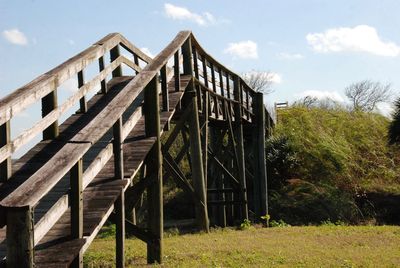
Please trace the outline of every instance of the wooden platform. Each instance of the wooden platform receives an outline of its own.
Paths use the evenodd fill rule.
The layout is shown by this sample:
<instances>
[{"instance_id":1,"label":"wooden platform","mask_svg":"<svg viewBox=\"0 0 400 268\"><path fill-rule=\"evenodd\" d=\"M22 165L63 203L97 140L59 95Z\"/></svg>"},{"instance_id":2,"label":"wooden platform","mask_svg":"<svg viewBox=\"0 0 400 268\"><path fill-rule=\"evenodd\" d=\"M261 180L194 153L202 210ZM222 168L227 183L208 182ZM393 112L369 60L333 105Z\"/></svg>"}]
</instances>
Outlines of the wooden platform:
<instances>
[{"instance_id":1,"label":"wooden platform","mask_svg":"<svg viewBox=\"0 0 400 268\"><path fill-rule=\"evenodd\" d=\"M113 204L122 191L126 190L131 180L136 174L156 139L145 137L144 116L141 116L135 127L128 135L123 145L125 173L125 179L117 181L114 177L114 161L112 154L103 168L84 190L84 239L70 240L70 211L68 207L69 175L67 175L43 198L35 208L35 264L39 267L67 267L80 251L85 251L113 210ZM101 111L116 95L120 89L130 81L131 77L117 77L108 83L109 93L95 95L88 104L88 112L84 114L75 114L68 118L60 127L60 136L52 142L44 141L40 142L21 158L13 164L14 175L9 182L0 185L0 200L19 186L55 155L58 150L68 143L86 142L70 140ZM83 158L85 172L94 161L99 161L99 155L106 155L111 149L112 134L111 130L92 146ZM181 76L181 91L175 92L173 81L168 84L170 110L161 112L161 125L162 129L170 121L189 81L190 77ZM124 122L134 113L142 109L143 96L139 96L132 104L123 117ZM6 253L5 235L6 231L5 227L0 230L0 260L4 260ZM52 227L46 223L57 220Z\"/></svg>"}]
</instances>

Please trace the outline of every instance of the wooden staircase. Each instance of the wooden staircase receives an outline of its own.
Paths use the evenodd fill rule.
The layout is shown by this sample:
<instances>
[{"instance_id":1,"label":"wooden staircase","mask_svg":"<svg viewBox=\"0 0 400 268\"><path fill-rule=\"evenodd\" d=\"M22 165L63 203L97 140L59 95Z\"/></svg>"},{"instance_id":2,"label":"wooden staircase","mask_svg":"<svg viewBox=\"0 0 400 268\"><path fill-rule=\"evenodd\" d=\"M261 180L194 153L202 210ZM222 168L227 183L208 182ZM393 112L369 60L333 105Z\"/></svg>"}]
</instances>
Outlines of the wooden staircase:
<instances>
[{"instance_id":1,"label":"wooden staircase","mask_svg":"<svg viewBox=\"0 0 400 268\"><path fill-rule=\"evenodd\" d=\"M266 186L265 151L256 147L265 140L266 123L271 121L263 105L262 96L252 90L235 74L216 61L201 48L190 32L180 32L170 44L152 60L119 34L110 34L76 56L0 100L0 240L0 266L15 267L82 267L83 255L110 215L116 224L116 267L124 267L124 247L125 227L148 244L148 263L162 262L162 241L163 227L162 190L163 178L171 177L194 197L196 209L196 223L199 228L208 231L209 223L207 203L223 208L237 204L241 212L234 216L243 219L248 217L247 210L251 209L259 215L265 214L266 204ZM14 139L10 138L10 119L37 101L42 102L42 119ZM140 227L125 219L125 195L135 204L145 191L148 199L148 222L146 228ZM207 198L207 189L215 186L220 177L231 180L227 184L238 190L238 200L231 203L224 199L217 201ZM249 167L246 173L243 129L257 130L258 143L251 155L256 164ZM232 147L208 147L208 127L225 129ZM60 105L57 100L57 88L74 75L78 81L78 91ZM11 154L41 132L44 138L17 161L11 161ZM173 157L168 151L179 133L189 136L179 154ZM99 66L99 74L89 81L84 81L84 69L96 61ZM179 169L179 163L186 153L191 160L191 180ZM219 152L228 152L233 150L237 165L228 167ZM78 102L80 109L59 125L59 117ZM219 169L223 173L207 182L207 174L211 167ZM122 76L122 64L135 72L133 76ZM87 101L86 95L100 84L101 90ZM147 170L140 180L134 180L145 165ZM246 188L254 188L251 200L247 199ZM165 131L170 131L167 140L162 145L161 137ZM227 191L222 188L212 190L220 196ZM110 53L110 64L105 64L105 53ZM132 57L122 55L121 49L127 51ZM176 123L171 130L171 120ZM173 61L173 67L169 67L169 61ZM162 158L166 164L163 171Z\"/></svg>"}]
</instances>

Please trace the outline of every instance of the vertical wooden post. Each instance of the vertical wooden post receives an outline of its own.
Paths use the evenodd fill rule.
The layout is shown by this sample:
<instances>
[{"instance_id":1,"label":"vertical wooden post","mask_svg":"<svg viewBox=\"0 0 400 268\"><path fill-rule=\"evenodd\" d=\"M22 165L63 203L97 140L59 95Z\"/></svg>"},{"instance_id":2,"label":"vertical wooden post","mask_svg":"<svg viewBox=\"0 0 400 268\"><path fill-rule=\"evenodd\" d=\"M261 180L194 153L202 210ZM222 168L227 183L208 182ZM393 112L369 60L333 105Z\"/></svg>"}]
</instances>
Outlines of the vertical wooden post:
<instances>
[{"instance_id":1,"label":"vertical wooden post","mask_svg":"<svg viewBox=\"0 0 400 268\"><path fill-rule=\"evenodd\" d=\"M12 169L11 156L0 163L0 182L3 182L7 180L11 177ZM6 122L0 126L0 149L4 146L8 146L11 140L10 131L10 121Z\"/></svg>"},{"instance_id":2,"label":"vertical wooden post","mask_svg":"<svg viewBox=\"0 0 400 268\"><path fill-rule=\"evenodd\" d=\"M42 101L42 117L44 117L55 109L57 108L57 90L55 89L47 95L46 96L42 98L41 103ZM58 120L54 122L47 128L43 131L43 140L48 140L56 138L58 136L59 132Z\"/></svg>"},{"instance_id":3,"label":"vertical wooden post","mask_svg":"<svg viewBox=\"0 0 400 268\"><path fill-rule=\"evenodd\" d=\"M7 267L34 267L34 232L33 228L34 224L33 215L33 209L29 207L24 207L22 208L14 208L8 209L7 214L7 226L6 230L7 244Z\"/></svg>"},{"instance_id":4,"label":"vertical wooden post","mask_svg":"<svg viewBox=\"0 0 400 268\"><path fill-rule=\"evenodd\" d=\"M160 75L161 77L161 87L162 97L163 111L169 111L169 96L168 91L167 76L166 65L164 65L161 69Z\"/></svg>"},{"instance_id":5,"label":"vertical wooden post","mask_svg":"<svg viewBox=\"0 0 400 268\"><path fill-rule=\"evenodd\" d=\"M254 145L255 143L255 163L256 169L254 173L254 184L258 189L254 189L254 193L258 190L258 196L254 199L255 207L258 201L259 210L254 212L258 212L258 216L262 216L269 213L268 210L268 203L267 180L266 162L265 147L265 118L263 98L263 93L255 93L254 110L256 117L256 127Z\"/></svg>"},{"instance_id":6,"label":"vertical wooden post","mask_svg":"<svg viewBox=\"0 0 400 268\"><path fill-rule=\"evenodd\" d=\"M156 137L156 141L146 159L146 167L148 172L147 176L153 176L153 183L147 188L148 200L148 227L155 239L147 242L147 259L148 263L162 262L163 222L163 200L162 163L161 145L160 134L160 124L159 101L159 84L155 76L146 87L144 93L145 132L147 137Z\"/></svg>"},{"instance_id":7,"label":"vertical wooden post","mask_svg":"<svg viewBox=\"0 0 400 268\"><path fill-rule=\"evenodd\" d=\"M110 50L110 58L111 62L112 62L117 59L120 55L120 52L119 45L116 46ZM112 71L112 77L119 77L123 75L122 71L122 67L119 65L117 68Z\"/></svg>"},{"instance_id":8,"label":"vertical wooden post","mask_svg":"<svg viewBox=\"0 0 400 268\"><path fill-rule=\"evenodd\" d=\"M124 259L125 237L125 210L124 206L125 202L124 197L124 192L122 189L120 195L116 200L114 205L116 214L116 267L120 268L124 267ZM124 179L123 151L122 130L122 116L113 124L113 143L114 165L114 175L116 179Z\"/></svg>"},{"instance_id":9,"label":"vertical wooden post","mask_svg":"<svg viewBox=\"0 0 400 268\"><path fill-rule=\"evenodd\" d=\"M134 59L134 63L138 66L139 66L139 59L137 55L135 54L133 54ZM136 70L136 72L135 70L136 76L139 72Z\"/></svg>"},{"instance_id":10,"label":"vertical wooden post","mask_svg":"<svg viewBox=\"0 0 400 268\"><path fill-rule=\"evenodd\" d=\"M204 91L203 96L204 97L202 110L203 112L203 120L202 139L202 143L203 159L204 179L206 188L207 186L207 174L208 168L207 170L208 162L208 139L209 131L208 127L209 111L208 107L209 105L209 95L208 91Z\"/></svg>"},{"instance_id":11,"label":"vertical wooden post","mask_svg":"<svg viewBox=\"0 0 400 268\"><path fill-rule=\"evenodd\" d=\"M87 105L86 98L84 95L80 100L80 113L86 113L87 111ZM77 73L78 78L78 88L81 88L84 84L84 77L83 70L82 70Z\"/></svg>"},{"instance_id":12,"label":"vertical wooden post","mask_svg":"<svg viewBox=\"0 0 400 268\"><path fill-rule=\"evenodd\" d=\"M241 108L243 102L240 98L241 94L240 95L241 88L240 81L239 77L235 77L234 82L234 95L237 102L234 107L235 111L235 127L234 132L236 143L238 159L238 174L241 191L239 194L241 203L241 220L248 219L247 191L246 187L245 166L245 159L243 135L242 110L242 106Z\"/></svg>"},{"instance_id":13,"label":"vertical wooden post","mask_svg":"<svg viewBox=\"0 0 400 268\"><path fill-rule=\"evenodd\" d=\"M187 93L191 99L190 106L191 104L192 114L188 120L189 126L190 158L194 188L197 196L200 200L195 204L196 208L196 220L199 228L209 233L209 223L207 207L207 198L206 191L207 187L204 176L204 169L202 155L202 151L198 109L197 94L195 90L193 78L187 89ZM184 74L193 75L192 52L191 39L188 37L182 48L184 63ZM205 150L204 154L208 154Z\"/></svg>"},{"instance_id":14,"label":"vertical wooden post","mask_svg":"<svg viewBox=\"0 0 400 268\"><path fill-rule=\"evenodd\" d=\"M180 89L180 75L179 58L179 49L174 55L174 75L175 87L175 91L179 91Z\"/></svg>"},{"instance_id":15,"label":"vertical wooden post","mask_svg":"<svg viewBox=\"0 0 400 268\"><path fill-rule=\"evenodd\" d=\"M102 56L98 59L99 65L99 70L100 72L104 70L105 69L104 56ZM105 79L104 78L101 82L101 91L103 94L107 93L108 89L107 91L107 84Z\"/></svg>"},{"instance_id":16,"label":"vertical wooden post","mask_svg":"<svg viewBox=\"0 0 400 268\"><path fill-rule=\"evenodd\" d=\"M71 239L78 239L83 238L83 192L82 188L83 172L83 163L81 158L70 170L70 184L71 190L70 194L71 212ZM83 255L80 251L78 255L74 260L71 265L71 267L83 267Z\"/></svg>"}]
</instances>

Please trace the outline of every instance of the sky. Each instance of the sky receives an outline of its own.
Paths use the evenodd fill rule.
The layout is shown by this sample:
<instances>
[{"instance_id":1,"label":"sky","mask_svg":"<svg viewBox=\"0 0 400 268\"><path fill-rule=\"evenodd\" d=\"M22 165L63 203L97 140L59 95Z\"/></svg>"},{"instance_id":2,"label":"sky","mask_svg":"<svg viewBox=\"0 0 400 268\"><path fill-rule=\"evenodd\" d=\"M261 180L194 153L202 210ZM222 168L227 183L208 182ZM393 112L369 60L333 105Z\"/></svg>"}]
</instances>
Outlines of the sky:
<instances>
[{"instance_id":1,"label":"sky","mask_svg":"<svg viewBox=\"0 0 400 268\"><path fill-rule=\"evenodd\" d=\"M265 97L266 103L293 101L307 95L331 98L345 103L344 89L352 83L367 79L391 84L394 90L393 99L400 95L400 0L314 0L246 1L226 0L208 1L204 0L174 1L116 1L86 0L52 1L48 0L12 1L0 0L0 98L68 59L111 32L119 32L143 51L153 56L158 54L174 37L180 30L191 30L204 49L217 60L238 74L254 71L273 72L273 93ZM31 121L32 114L24 113L17 124L21 130L23 124ZM390 110L389 105L380 105L381 111L387 115ZM63 90L68 91L71 86L65 85Z\"/></svg>"}]
</instances>

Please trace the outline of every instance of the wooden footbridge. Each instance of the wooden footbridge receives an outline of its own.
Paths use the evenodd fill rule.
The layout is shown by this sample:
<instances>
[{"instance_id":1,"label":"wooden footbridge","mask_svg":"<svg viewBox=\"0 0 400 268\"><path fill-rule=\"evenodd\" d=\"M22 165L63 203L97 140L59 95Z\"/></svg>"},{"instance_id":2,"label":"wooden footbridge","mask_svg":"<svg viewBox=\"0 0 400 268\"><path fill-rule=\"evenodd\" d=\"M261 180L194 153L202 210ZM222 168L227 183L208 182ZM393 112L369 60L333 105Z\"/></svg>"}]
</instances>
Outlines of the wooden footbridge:
<instances>
[{"instance_id":1,"label":"wooden footbridge","mask_svg":"<svg viewBox=\"0 0 400 268\"><path fill-rule=\"evenodd\" d=\"M162 262L163 218L163 180L171 179L191 196L195 209L195 222L198 229L208 231L210 224L224 226L252 217L257 218L267 212L267 193L264 143L274 121L263 105L263 95L252 90L241 78L207 54L189 31L183 31L161 52L152 60L118 33L110 34L72 58L0 100L0 266L13 267L55 267L82 266L82 256L108 219L116 223L116 267L123 267L125 230L147 243L148 263ZM41 104L42 119L11 140L11 120L34 103ZM66 80L76 78L78 82L77 91L60 104L56 91ZM132 211L144 198L147 214L141 225L124 215L126 211ZM12 154L39 134L44 138L18 159L11 159ZM85 80L85 70L94 64L98 64L99 72L89 81ZM80 109L61 123L61 117L76 104ZM184 158L189 162L190 172L183 172L181 163ZM99 86L100 90L89 99L90 92ZM123 75L126 69L132 70L132 76Z\"/></svg>"}]
</instances>

